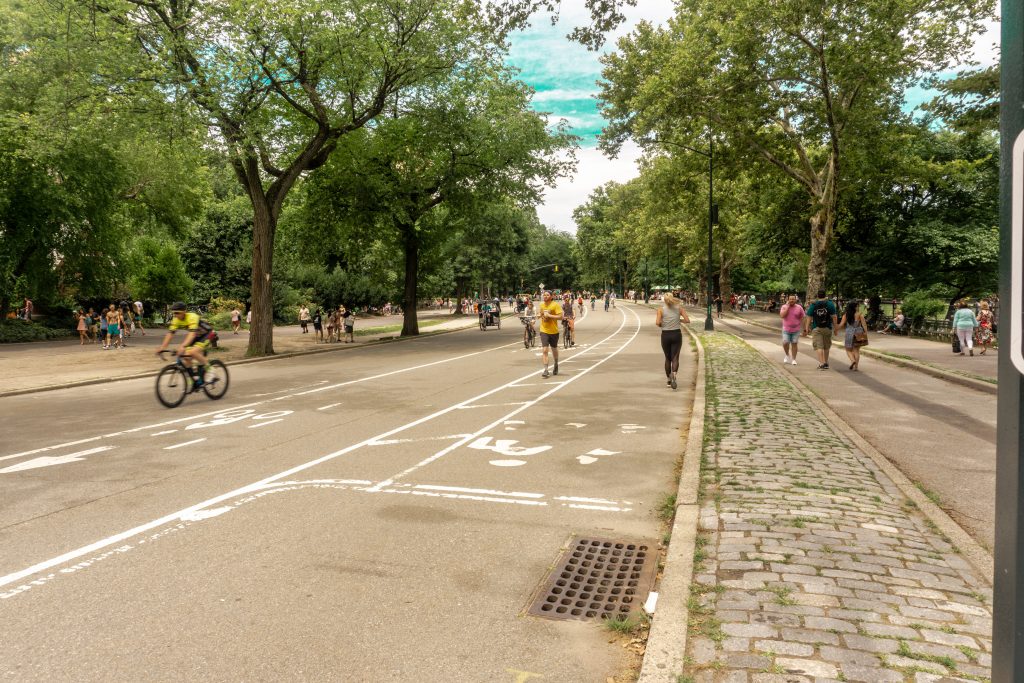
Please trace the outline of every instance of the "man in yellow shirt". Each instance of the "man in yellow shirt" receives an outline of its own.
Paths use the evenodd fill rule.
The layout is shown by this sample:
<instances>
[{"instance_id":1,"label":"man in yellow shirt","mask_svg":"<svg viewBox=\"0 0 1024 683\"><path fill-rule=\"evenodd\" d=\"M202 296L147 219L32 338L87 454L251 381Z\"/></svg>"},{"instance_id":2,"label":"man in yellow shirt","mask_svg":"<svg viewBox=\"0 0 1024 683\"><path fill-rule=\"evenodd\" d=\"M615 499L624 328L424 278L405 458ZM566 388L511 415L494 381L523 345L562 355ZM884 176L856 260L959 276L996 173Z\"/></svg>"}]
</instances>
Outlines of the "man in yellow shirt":
<instances>
[{"instance_id":1,"label":"man in yellow shirt","mask_svg":"<svg viewBox=\"0 0 1024 683\"><path fill-rule=\"evenodd\" d=\"M554 300L550 291L543 291L543 302L540 307L540 338L542 346L542 355L544 366L543 378L549 377L548 366L548 349L550 345L554 361L553 375L558 375L558 358L559 322L563 317L563 311L560 303Z\"/></svg>"}]
</instances>

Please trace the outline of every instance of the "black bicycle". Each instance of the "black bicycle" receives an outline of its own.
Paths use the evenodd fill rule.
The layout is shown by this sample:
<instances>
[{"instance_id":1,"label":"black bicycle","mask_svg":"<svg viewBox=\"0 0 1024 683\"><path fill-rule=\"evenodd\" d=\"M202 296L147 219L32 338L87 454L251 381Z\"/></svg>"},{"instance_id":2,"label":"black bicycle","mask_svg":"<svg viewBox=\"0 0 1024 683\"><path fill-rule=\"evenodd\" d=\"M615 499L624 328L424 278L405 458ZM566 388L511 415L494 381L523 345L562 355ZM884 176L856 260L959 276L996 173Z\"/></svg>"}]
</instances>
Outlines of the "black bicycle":
<instances>
[{"instance_id":1,"label":"black bicycle","mask_svg":"<svg viewBox=\"0 0 1024 683\"><path fill-rule=\"evenodd\" d=\"M535 317L531 316L521 316L520 320L524 326L523 342L526 349L528 349L536 346L536 338L537 334L533 324Z\"/></svg>"},{"instance_id":2,"label":"black bicycle","mask_svg":"<svg viewBox=\"0 0 1024 683\"><path fill-rule=\"evenodd\" d=\"M563 318L561 322L562 324L563 338L562 342L563 344L563 348L567 349L570 348L572 340L571 339L572 329L571 331L570 323L568 319Z\"/></svg>"},{"instance_id":3,"label":"black bicycle","mask_svg":"<svg viewBox=\"0 0 1024 683\"><path fill-rule=\"evenodd\" d=\"M197 384L199 379L198 368L183 363L183 357L179 356L175 362L164 367L157 376L156 387L157 398L166 408L174 408L181 404L187 395L202 390L211 400L219 400L227 393L229 382L229 375L225 364L219 360L211 360L207 363L202 384ZM161 356L169 351L165 350L160 352Z\"/></svg>"}]
</instances>

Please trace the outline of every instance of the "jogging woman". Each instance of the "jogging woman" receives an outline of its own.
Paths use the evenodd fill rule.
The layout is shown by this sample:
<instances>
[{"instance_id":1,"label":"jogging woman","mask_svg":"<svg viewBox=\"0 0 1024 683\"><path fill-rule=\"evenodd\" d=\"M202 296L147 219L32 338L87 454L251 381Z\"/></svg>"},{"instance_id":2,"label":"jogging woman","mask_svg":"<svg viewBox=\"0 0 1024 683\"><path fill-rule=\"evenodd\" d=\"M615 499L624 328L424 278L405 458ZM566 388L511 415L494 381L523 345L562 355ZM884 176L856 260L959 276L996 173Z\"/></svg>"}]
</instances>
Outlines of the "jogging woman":
<instances>
[{"instance_id":1,"label":"jogging woman","mask_svg":"<svg viewBox=\"0 0 1024 683\"><path fill-rule=\"evenodd\" d=\"M682 341L681 323L689 324L690 320L677 299L670 293L664 296L662 305L657 311L655 324L661 328L661 344L665 358L665 363L664 367L668 385L675 390L677 386L677 377Z\"/></svg>"}]
</instances>

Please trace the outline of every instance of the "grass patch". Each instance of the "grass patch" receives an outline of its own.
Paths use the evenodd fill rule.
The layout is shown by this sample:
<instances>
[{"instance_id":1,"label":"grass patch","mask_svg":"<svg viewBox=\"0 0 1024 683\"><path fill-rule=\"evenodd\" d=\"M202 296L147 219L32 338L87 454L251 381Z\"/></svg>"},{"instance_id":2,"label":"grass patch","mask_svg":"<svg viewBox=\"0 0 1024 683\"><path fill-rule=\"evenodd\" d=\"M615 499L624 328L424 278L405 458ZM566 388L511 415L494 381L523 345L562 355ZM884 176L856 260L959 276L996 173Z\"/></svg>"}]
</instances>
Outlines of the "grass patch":
<instances>
[{"instance_id":1,"label":"grass patch","mask_svg":"<svg viewBox=\"0 0 1024 683\"><path fill-rule=\"evenodd\" d=\"M912 651L909 647L906 642L901 640L896 653L897 654L906 658L935 663L943 666L952 671L956 671L957 667L956 661L948 656L939 656L923 654Z\"/></svg>"},{"instance_id":2,"label":"grass patch","mask_svg":"<svg viewBox=\"0 0 1024 683\"><path fill-rule=\"evenodd\" d=\"M635 633L642 625L646 624L649 620L646 615L642 615L624 617L618 616L604 621L604 625L607 630L624 635Z\"/></svg>"},{"instance_id":3,"label":"grass patch","mask_svg":"<svg viewBox=\"0 0 1024 683\"><path fill-rule=\"evenodd\" d=\"M658 517L665 522L670 522L674 517L676 505L676 493L666 494L662 499L657 508Z\"/></svg>"}]
</instances>

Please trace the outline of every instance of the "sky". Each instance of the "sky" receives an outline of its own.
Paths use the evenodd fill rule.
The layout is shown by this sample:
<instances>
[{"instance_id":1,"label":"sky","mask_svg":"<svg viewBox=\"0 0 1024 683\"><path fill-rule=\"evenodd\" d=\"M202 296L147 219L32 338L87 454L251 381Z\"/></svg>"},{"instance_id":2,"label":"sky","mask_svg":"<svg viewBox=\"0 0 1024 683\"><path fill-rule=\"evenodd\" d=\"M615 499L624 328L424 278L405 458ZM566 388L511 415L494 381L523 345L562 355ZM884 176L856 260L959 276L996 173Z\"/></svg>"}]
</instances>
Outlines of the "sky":
<instances>
[{"instance_id":1,"label":"sky","mask_svg":"<svg viewBox=\"0 0 1024 683\"><path fill-rule=\"evenodd\" d=\"M537 15L531 27L512 36L508 62L522 71L520 77L536 90L534 106L537 110L550 113L554 122L563 117L569 122L574 133L582 138L577 153L578 169L573 177L563 179L553 188L548 189L538 211L541 222L551 228L575 233L576 227L572 217L573 210L584 202L594 189L610 181L624 182L638 175L635 163L641 153L634 143L625 144L616 159L608 159L597 148L597 137L604 122L598 111L596 98L601 70L599 55L565 38L573 27L586 24L589 16L579 0L563 0L559 23L552 27L549 16ZM606 41L604 52L612 50L618 37L627 34L641 19L657 24L666 22L673 13L673 0L644 0L635 8L626 8L627 22ZM976 43L972 59L982 64L993 64L998 59L995 44L998 40L998 25L993 23ZM922 88L914 88L907 92L906 101L909 110L930 99L934 93Z\"/></svg>"}]
</instances>

